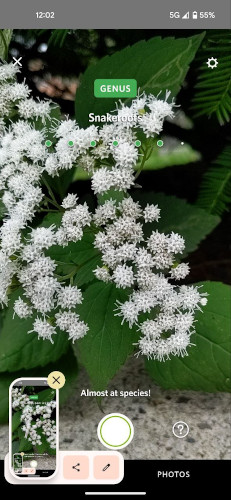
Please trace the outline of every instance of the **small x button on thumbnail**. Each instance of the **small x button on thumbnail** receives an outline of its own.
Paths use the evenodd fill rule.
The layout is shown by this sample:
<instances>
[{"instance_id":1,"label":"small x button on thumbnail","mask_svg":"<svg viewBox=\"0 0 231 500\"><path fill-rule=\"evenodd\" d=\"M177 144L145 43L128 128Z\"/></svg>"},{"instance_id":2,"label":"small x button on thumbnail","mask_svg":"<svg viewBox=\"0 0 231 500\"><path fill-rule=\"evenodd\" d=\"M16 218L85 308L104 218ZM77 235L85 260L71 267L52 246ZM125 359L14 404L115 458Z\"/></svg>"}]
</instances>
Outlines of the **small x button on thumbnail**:
<instances>
[{"instance_id":1,"label":"small x button on thumbnail","mask_svg":"<svg viewBox=\"0 0 231 500\"><path fill-rule=\"evenodd\" d=\"M60 389L64 386L65 382L65 377L63 373L58 371L53 371L48 375L47 382L49 386L53 389Z\"/></svg>"}]
</instances>

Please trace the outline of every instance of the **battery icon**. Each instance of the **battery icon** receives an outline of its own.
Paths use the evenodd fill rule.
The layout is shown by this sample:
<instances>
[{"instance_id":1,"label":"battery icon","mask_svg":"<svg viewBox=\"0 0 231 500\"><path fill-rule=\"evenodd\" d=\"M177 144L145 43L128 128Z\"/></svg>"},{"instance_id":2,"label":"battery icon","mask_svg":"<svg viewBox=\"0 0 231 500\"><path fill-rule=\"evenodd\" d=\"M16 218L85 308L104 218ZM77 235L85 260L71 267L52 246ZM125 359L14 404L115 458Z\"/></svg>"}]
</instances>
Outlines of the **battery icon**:
<instances>
[{"instance_id":1,"label":"battery icon","mask_svg":"<svg viewBox=\"0 0 231 500\"><path fill-rule=\"evenodd\" d=\"M192 13L192 17L193 19L197 19L198 16L197 11L193 11Z\"/></svg>"}]
</instances>

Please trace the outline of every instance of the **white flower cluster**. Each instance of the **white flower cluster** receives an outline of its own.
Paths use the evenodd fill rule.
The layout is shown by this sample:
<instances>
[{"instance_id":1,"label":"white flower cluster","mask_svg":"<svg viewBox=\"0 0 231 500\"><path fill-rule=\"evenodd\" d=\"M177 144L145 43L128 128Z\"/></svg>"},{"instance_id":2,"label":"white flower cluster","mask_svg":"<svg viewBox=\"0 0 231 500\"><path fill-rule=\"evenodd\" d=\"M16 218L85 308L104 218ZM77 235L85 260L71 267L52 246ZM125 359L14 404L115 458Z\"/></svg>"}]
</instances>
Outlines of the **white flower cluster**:
<instances>
[{"instance_id":1,"label":"white flower cluster","mask_svg":"<svg viewBox=\"0 0 231 500\"><path fill-rule=\"evenodd\" d=\"M63 286L54 275L56 263L45 255L45 251L55 244L65 246L71 241L75 242L81 239L84 227L90 224L91 218L86 204L77 206L77 196L69 194L63 202L64 212L60 228L52 226L48 228L40 227L32 229L25 240L23 232L33 220L36 211L43 199L41 181L49 151L45 144L46 130L38 131L32 121L26 120L39 118L43 121L49 117L52 109L49 102L37 102L32 99L28 99L29 91L25 84L19 84L12 81L17 71L14 64L0 66L0 113L5 119L11 117L11 113L17 108L20 119L7 127L2 124L2 133L0 139L0 191L2 191L2 201L6 210L6 216L0 229L1 246L0 251L0 304L8 305L8 290L15 275L24 289L25 301L19 296L14 305L14 312L21 318L27 318L37 311L41 315L34 320L33 328L39 338L48 339L53 342L52 335L56 333L55 324L68 333L70 339L74 340L86 334L88 328L73 310L82 300L81 291L74 286ZM58 308L53 322L47 317L48 313ZM1 109L1 103L5 105L5 109ZM69 313L69 322L67 317Z\"/></svg>"},{"instance_id":2,"label":"white flower cluster","mask_svg":"<svg viewBox=\"0 0 231 500\"><path fill-rule=\"evenodd\" d=\"M49 101L40 102L28 97L31 91L25 83L15 83L15 77L19 69L15 64L12 63L8 64L0 65L0 117L10 118L16 109L21 118L29 119L32 118L41 118L44 123L50 114L50 106Z\"/></svg>"},{"instance_id":3,"label":"white flower cluster","mask_svg":"<svg viewBox=\"0 0 231 500\"><path fill-rule=\"evenodd\" d=\"M20 297L15 301L14 308L14 312L21 318L27 318L36 312L41 314L35 319L32 330L38 334L38 338L47 339L53 342L52 336L57 333L55 325L61 330L66 331L73 342L87 333L88 327L84 322L79 320L79 315L75 313L76 306L82 302L82 294L80 289L75 286L69 285L64 286L55 276L56 263L48 256L46 256L44 252L57 243L63 246L67 245L71 240L75 242L81 239L83 234L83 228L91 223L91 216L86 205L77 205L77 197L69 194L63 201L63 206L73 205L71 209L66 209L62 217L61 226L57 229L54 224L49 227L39 227L32 229L25 244L21 248L17 262L18 268L17 273L17 277L24 291L25 301ZM58 312L54 311L58 308Z\"/></svg>"},{"instance_id":4,"label":"white flower cluster","mask_svg":"<svg viewBox=\"0 0 231 500\"><path fill-rule=\"evenodd\" d=\"M52 176L57 175L61 169L70 169L74 165L79 165L88 172L92 174L92 188L95 194L102 194L113 188L120 191L126 191L135 184L134 167L137 163L139 158L138 149L135 144L136 136L135 130L142 130L147 137L153 137L162 131L164 119L168 117L173 117L173 110L174 102L168 103L169 94L168 90L164 101L152 95L147 96L145 93L133 100L131 106L126 106L121 101L116 110L117 115L107 114L113 123L105 124L101 129L93 125L84 130L78 127L76 123L71 120L63 121L60 125L56 125L53 130L57 140L54 152L49 155L45 164L46 171ZM103 167L105 160L109 162Z\"/></svg>"},{"instance_id":5,"label":"white flower cluster","mask_svg":"<svg viewBox=\"0 0 231 500\"><path fill-rule=\"evenodd\" d=\"M25 116L23 110L27 105L35 110L25 118L44 119L49 117L51 110L50 102L40 103L28 98L30 91L24 83L15 83L14 79L17 69L13 64L0 65L0 113L2 117L0 135L0 191L2 191L2 201L5 207L6 215L0 230L1 247L0 254L0 279L1 283L0 294L0 303L7 305L8 301L7 290L16 271L16 264L12 258L22 247L22 232L32 220L39 205L44 197L40 185L42 173L44 169L44 163L47 153L44 143L45 131L37 131L33 124L23 120ZM10 121L17 110L20 119L14 123ZM7 121L8 127L4 123L3 117Z\"/></svg>"},{"instance_id":6,"label":"white flower cluster","mask_svg":"<svg viewBox=\"0 0 231 500\"><path fill-rule=\"evenodd\" d=\"M26 394L22 394L22 389L12 389L12 408L16 410L22 410L21 421L22 423L21 428L24 433L25 439L31 442L31 446L42 445L42 435L44 435L47 442L52 449L56 449L56 425L55 420L51 420L52 413L56 406L56 402L52 401L41 403L31 404L30 397ZM41 429L41 433L37 433L37 429Z\"/></svg>"},{"instance_id":7,"label":"white flower cluster","mask_svg":"<svg viewBox=\"0 0 231 500\"><path fill-rule=\"evenodd\" d=\"M29 399L27 394L24 394L20 388L15 388L13 389L12 390L12 409L16 410L20 410L24 408L28 403Z\"/></svg>"},{"instance_id":8,"label":"white flower cluster","mask_svg":"<svg viewBox=\"0 0 231 500\"><path fill-rule=\"evenodd\" d=\"M177 264L176 257L183 252L185 246L183 238L178 234L173 232L166 235L155 230L145 239L141 220L143 219L145 223L158 221L160 214L160 209L155 205L147 205L143 210L138 202L134 202L132 197L124 198L116 207L116 202L112 200L106 201L103 205L96 209L94 220L96 225L104 226L104 230L99 232L95 238L95 245L102 253L103 267L97 267L95 274L97 278L106 282L113 282L119 288L132 288L128 300L123 303L118 302L116 315L123 317L121 322L128 321L130 328L135 324L141 333L141 337L138 343L140 352L149 358L161 360L168 359L170 355L185 356L187 353L186 348L191 345L190 337L193 332L194 311L207 303L206 294L200 294L197 287L173 284L170 279L179 280L185 278L189 272L189 266L185 263ZM148 318L144 321L140 320L140 316L146 314Z\"/></svg>"},{"instance_id":9,"label":"white flower cluster","mask_svg":"<svg viewBox=\"0 0 231 500\"><path fill-rule=\"evenodd\" d=\"M106 282L112 282L119 288L132 289L128 300L122 304L117 304L117 314L131 326L136 325L141 333L139 344L140 352L150 358L164 360L171 355L186 355L193 329L194 315L195 310L206 304L207 299L196 287L176 286L175 281L184 279L190 271L187 263L177 264L177 256L184 251L184 239L176 233L165 235L154 229L149 237L145 239L143 224L158 222L161 210L155 205L148 205L143 209L128 196L127 192L135 183L135 168L145 159L151 139L162 131L164 119L173 117L174 102L168 102L171 93L167 91L164 99L143 93L131 102L130 107L120 101L115 111L108 115L108 123L100 127L92 125L82 130L74 120L52 121L48 131L53 134L53 142L45 143L47 130L37 130L36 123L38 118L45 124L49 118L53 107L49 101L40 102L30 99L28 85L15 83L16 68L12 64L0 66L0 189L6 212L0 231L0 305L8 305L8 294L13 278L22 286L24 297L20 296L14 303L14 313L21 318L27 318L36 313L32 331L37 333L39 338L52 340L58 329L68 333L68 338L74 341L87 333L88 327L79 317L75 309L82 301L82 292L72 284L62 283L62 278L56 274L57 263L46 254L54 244L65 248L69 243L81 240L84 228L92 223L99 231L95 238L95 245L102 254L103 266L95 269L95 277ZM99 196L112 189L122 191L125 198L119 203L111 199L98 206L94 214L90 214L86 203L82 205L77 203L77 195L68 193L60 207L54 199L47 200L64 212L60 226L29 228L37 208L44 210L43 175L53 177L75 166L80 166L91 175L92 191ZM147 145L139 149L136 131L141 131L147 138ZM140 315L146 315L146 319L141 321ZM14 122L16 112L20 118ZM46 186L50 195L51 190Z\"/></svg>"}]
</instances>

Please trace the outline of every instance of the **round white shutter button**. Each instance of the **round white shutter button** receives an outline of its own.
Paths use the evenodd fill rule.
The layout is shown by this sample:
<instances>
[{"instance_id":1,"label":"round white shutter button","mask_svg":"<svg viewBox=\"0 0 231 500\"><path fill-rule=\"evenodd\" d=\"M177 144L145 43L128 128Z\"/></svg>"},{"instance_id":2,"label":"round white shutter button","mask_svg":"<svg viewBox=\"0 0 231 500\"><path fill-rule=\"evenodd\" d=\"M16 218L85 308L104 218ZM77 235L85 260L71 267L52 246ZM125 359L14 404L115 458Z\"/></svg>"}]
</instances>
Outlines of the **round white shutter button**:
<instances>
[{"instance_id":1,"label":"round white shutter button","mask_svg":"<svg viewBox=\"0 0 231 500\"><path fill-rule=\"evenodd\" d=\"M118 413L112 413L103 417L99 423L97 431L100 442L106 447L110 449L120 449L124 448L132 441L134 434L134 428L132 423L130 419L126 416L122 414Z\"/></svg>"}]
</instances>

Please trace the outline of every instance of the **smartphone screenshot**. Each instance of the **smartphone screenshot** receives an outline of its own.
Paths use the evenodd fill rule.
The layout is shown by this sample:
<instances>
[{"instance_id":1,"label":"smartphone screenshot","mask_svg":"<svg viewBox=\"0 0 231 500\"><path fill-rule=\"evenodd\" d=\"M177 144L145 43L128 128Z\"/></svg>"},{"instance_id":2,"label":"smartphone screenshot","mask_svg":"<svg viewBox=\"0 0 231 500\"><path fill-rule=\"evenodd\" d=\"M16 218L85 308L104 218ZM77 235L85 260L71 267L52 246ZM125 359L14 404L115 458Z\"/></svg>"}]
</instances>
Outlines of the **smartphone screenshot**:
<instances>
[{"instance_id":1,"label":"smartphone screenshot","mask_svg":"<svg viewBox=\"0 0 231 500\"><path fill-rule=\"evenodd\" d=\"M56 411L57 404L56 399L56 390L49 387L46 379L19 379L11 385L10 396L10 443L11 467L14 474L22 478L27 477L42 478L52 476L55 472L56 468L57 436Z\"/></svg>"},{"instance_id":2,"label":"smartphone screenshot","mask_svg":"<svg viewBox=\"0 0 231 500\"><path fill-rule=\"evenodd\" d=\"M231 456L230 400L231 302L231 126L231 0L164 0L160 2L129 0L113 2L102 0L54 1L9 0L0 2L0 406L0 438L1 482L7 491L29 491L49 485L49 492L74 490L80 496L154 496L157 487L186 488L207 480L213 488L226 478Z\"/></svg>"}]
</instances>

